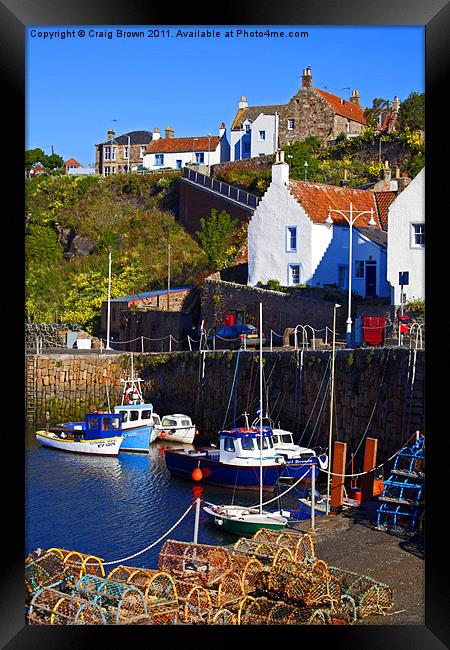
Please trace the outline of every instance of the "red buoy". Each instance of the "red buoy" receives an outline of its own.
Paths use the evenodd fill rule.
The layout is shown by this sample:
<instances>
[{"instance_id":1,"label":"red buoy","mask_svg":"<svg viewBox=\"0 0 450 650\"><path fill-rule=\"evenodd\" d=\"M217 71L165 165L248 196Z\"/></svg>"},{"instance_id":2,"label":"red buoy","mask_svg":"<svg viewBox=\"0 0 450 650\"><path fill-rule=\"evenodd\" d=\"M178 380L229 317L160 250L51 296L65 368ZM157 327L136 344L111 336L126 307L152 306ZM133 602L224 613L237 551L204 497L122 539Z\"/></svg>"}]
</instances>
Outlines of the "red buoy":
<instances>
[{"instance_id":1,"label":"red buoy","mask_svg":"<svg viewBox=\"0 0 450 650\"><path fill-rule=\"evenodd\" d=\"M191 476L194 481L199 481L203 478L203 474L200 468L198 467L194 469Z\"/></svg>"}]
</instances>

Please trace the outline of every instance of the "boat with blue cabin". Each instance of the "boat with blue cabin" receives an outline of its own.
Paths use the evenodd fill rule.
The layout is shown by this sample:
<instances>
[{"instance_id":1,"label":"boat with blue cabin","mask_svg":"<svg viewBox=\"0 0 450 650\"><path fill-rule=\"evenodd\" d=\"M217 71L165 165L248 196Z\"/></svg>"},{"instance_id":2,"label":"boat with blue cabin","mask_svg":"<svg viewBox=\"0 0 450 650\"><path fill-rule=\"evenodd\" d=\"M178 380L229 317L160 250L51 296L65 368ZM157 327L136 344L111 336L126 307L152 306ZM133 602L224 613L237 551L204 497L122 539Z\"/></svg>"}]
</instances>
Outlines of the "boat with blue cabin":
<instances>
[{"instance_id":1,"label":"boat with blue cabin","mask_svg":"<svg viewBox=\"0 0 450 650\"><path fill-rule=\"evenodd\" d=\"M51 428L37 431L35 435L38 442L45 446L68 452L112 456L117 456L124 439L122 432L122 416L110 413L93 412L86 415L84 422L71 422L57 425Z\"/></svg>"},{"instance_id":2,"label":"boat with blue cabin","mask_svg":"<svg viewBox=\"0 0 450 650\"><path fill-rule=\"evenodd\" d=\"M280 478L295 480L311 480L311 470L317 477L319 470L317 457L289 460L275 450L272 429L268 427L259 428L253 427L242 427L221 431L219 435L219 447L202 447L191 450L173 449L166 449L164 455L167 468L172 474L193 480L201 480L202 482L230 488L258 488L260 480L260 463L262 472L262 485L266 488L273 487ZM193 477L193 473L197 468L201 471L196 473L197 478Z\"/></svg>"}]
</instances>

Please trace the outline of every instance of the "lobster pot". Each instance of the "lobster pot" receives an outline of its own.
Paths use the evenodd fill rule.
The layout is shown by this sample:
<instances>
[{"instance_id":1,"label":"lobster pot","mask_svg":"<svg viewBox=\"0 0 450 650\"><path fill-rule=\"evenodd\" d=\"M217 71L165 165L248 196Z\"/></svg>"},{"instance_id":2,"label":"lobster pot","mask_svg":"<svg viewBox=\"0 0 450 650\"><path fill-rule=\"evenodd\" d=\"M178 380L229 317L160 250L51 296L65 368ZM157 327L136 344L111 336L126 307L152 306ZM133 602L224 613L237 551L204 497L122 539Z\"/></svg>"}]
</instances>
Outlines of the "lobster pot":
<instances>
[{"instance_id":1,"label":"lobster pot","mask_svg":"<svg viewBox=\"0 0 450 650\"><path fill-rule=\"evenodd\" d=\"M62 558L64 563L72 568L79 579L80 577L87 574L105 577L105 573L102 561L99 557L81 553L77 551L57 548L53 548L48 550L58 554Z\"/></svg>"},{"instance_id":2,"label":"lobster pot","mask_svg":"<svg viewBox=\"0 0 450 650\"><path fill-rule=\"evenodd\" d=\"M260 542L256 540L245 538L241 538L234 544L232 552L233 556L238 556L255 557L265 564L271 564L275 555L278 550L276 546L266 542Z\"/></svg>"},{"instance_id":3,"label":"lobster pot","mask_svg":"<svg viewBox=\"0 0 450 650\"><path fill-rule=\"evenodd\" d=\"M281 554L273 564L266 578L266 588L273 593L283 595L286 593L287 587L294 579L305 577L309 580L311 584L323 577L328 575L328 568L326 563L320 559L310 564L306 563L298 563L284 559ZM298 598L293 599L298 601Z\"/></svg>"},{"instance_id":4,"label":"lobster pot","mask_svg":"<svg viewBox=\"0 0 450 650\"><path fill-rule=\"evenodd\" d=\"M303 602L306 606L315 607L326 604L330 606L333 611L340 601L341 597L341 589L338 580L328 574L323 574L319 576L309 572L305 572L290 579L285 586L285 596L293 601Z\"/></svg>"},{"instance_id":5,"label":"lobster pot","mask_svg":"<svg viewBox=\"0 0 450 650\"><path fill-rule=\"evenodd\" d=\"M222 608L211 614L208 620L208 624L213 625L237 625L237 618L236 614L227 609Z\"/></svg>"},{"instance_id":6,"label":"lobster pot","mask_svg":"<svg viewBox=\"0 0 450 650\"><path fill-rule=\"evenodd\" d=\"M99 625L108 623L105 616L99 605L77 596L70 595L54 589L44 587L36 592L32 600L29 608L27 620L29 624L42 625Z\"/></svg>"},{"instance_id":7,"label":"lobster pot","mask_svg":"<svg viewBox=\"0 0 450 650\"><path fill-rule=\"evenodd\" d=\"M303 607L298 607L280 600L275 601L264 597L257 598L247 597L241 605L239 612L239 623L242 625L276 625L327 624L328 620L326 615L323 610Z\"/></svg>"},{"instance_id":8,"label":"lobster pot","mask_svg":"<svg viewBox=\"0 0 450 650\"><path fill-rule=\"evenodd\" d=\"M184 580L196 580L206 587L212 586L219 582L224 574L232 570L231 558L227 550L223 547L167 540L162 547L158 559L158 569L168 573L174 577Z\"/></svg>"},{"instance_id":9,"label":"lobster pot","mask_svg":"<svg viewBox=\"0 0 450 650\"><path fill-rule=\"evenodd\" d=\"M147 608L144 596L141 590L135 586L124 583L120 583L96 576L86 575L79 579L72 592L72 595L78 595L94 603L99 605L108 612L108 623L123 624L132 624L135 619L140 619L148 614Z\"/></svg>"},{"instance_id":10,"label":"lobster pot","mask_svg":"<svg viewBox=\"0 0 450 650\"><path fill-rule=\"evenodd\" d=\"M201 586L178 582L177 585L177 590L179 594L179 598L180 608L179 612L182 621L191 624L203 624L207 622L207 618L211 613L213 609L213 604L211 596L208 590Z\"/></svg>"},{"instance_id":11,"label":"lobster pot","mask_svg":"<svg viewBox=\"0 0 450 650\"><path fill-rule=\"evenodd\" d=\"M421 521L420 517L422 513L419 506L412 508L405 505L397 505L394 503L383 503L378 510L377 525L378 529L395 530L401 533L410 533L419 529Z\"/></svg>"},{"instance_id":12,"label":"lobster pot","mask_svg":"<svg viewBox=\"0 0 450 650\"><path fill-rule=\"evenodd\" d=\"M30 603L33 595L39 588L58 584L69 577L70 572L60 556L53 551L47 551L40 554L33 552L27 556L25 562L25 603L27 607Z\"/></svg>"},{"instance_id":13,"label":"lobster pot","mask_svg":"<svg viewBox=\"0 0 450 650\"><path fill-rule=\"evenodd\" d=\"M396 458L393 469L393 473L403 474L411 477L424 478L425 476L425 457L424 440L423 438L419 438L418 442L411 447L406 446L400 450Z\"/></svg>"},{"instance_id":14,"label":"lobster pot","mask_svg":"<svg viewBox=\"0 0 450 650\"><path fill-rule=\"evenodd\" d=\"M265 529L260 529L252 536L252 541L264 543L278 547L288 548L292 551L295 561L301 562L304 561L315 561L315 551L312 537L307 533L300 535L287 532L281 532Z\"/></svg>"},{"instance_id":15,"label":"lobster pot","mask_svg":"<svg viewBox=\"0 0 450 650\"><path fill-rule=\"evenodd\" d=\"M404 501L411 505L420 505L423 501L423 492L424 486L423 482L419 483L412 482L409 477L397 476L391 476L390 478L384 481L384 488L382 496L384 500L400 501Z\"/></svg>"},{"instance_id":16,"label":"lobster pot","mask_svg":"<svg viewBox=\"0 0 450 650\"><path fill-rule=\"evenodd\" d=\"M265 571L263 563L255 558L249 558L245 556L239 556L237 555L232 557L232 565L236 572L240 574L243 593L247 595L264 587L264 575Z\"/></svg>"},{"instance_id":17,"label":"lobster pot","mask_svg":"<svg viewBox=\"0 0 450 650\"><path fill-rule=\"evenodd\" d=\"M367 617L372 614L383 614L393 606L392 589L384 583L378 582L369 577L348 571L335 567L329 567L330 574L339 581L341 588L343 594L350 597L354 601L356 609L356 613L359 618Z\"/></svg>"}]
</instances>

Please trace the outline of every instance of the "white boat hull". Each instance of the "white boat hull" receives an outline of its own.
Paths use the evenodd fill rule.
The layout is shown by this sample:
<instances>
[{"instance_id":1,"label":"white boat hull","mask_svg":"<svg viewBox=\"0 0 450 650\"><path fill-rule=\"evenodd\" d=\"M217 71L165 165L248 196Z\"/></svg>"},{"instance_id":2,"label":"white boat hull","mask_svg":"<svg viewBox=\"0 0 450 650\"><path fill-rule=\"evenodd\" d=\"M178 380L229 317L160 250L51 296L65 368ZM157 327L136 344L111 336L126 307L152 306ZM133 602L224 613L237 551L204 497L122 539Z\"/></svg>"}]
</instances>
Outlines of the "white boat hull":
<instances>
[{"instance_id":1,"label":"white boat hull","mask_svg":"<svg viewBox=\"0 0 450 650\"><path fill-rule=\"evenodd\" d=\"M124 437L120 436L110 438L91 440L83 440L77 441L70 439L62 439L54 434L44 431L36 432L36 439L43 445L68 452L94 455L117 456Z\"/></svg>"},{"instance_id":2,"label":"white boat hull","mask_svg":"<svg viewBox=\"0 0 450 650\"><path fill-rule=\"evenodd\" d=\"M172 429L166 428L161 428L155 427L153 432L151 441L158 439L170 442L179 442L187 444L192 444L194 440L195 436L195 427L194 426L190 427L181 427Z\"/></svg>"}]
</instances>

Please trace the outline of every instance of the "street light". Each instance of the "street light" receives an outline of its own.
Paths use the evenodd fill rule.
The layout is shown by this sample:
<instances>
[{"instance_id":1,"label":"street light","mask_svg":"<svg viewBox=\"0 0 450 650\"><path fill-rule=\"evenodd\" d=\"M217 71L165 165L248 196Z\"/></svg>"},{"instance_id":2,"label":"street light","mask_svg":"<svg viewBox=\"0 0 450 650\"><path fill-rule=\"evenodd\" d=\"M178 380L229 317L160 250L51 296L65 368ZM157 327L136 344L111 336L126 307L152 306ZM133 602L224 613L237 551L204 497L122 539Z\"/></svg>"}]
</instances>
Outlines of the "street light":
<instances>
[{"instance_id":1,"label":"street light","mask_svg":"<svg viewBox=\"0 0 450 650\"><path fill-rule=\"evenodd\" d=\"M307 177L307 172L308 166L308 162L305 160L304 164L305 174L304 179L306 183Z\"/></svg>"},{"instance_id":2,"label":"street light","mask_svg":"<svg viewBox=\"0 0 450 650\"><path fill-rule=\"evenodd\" d=\"M332 211L339 214L346 220L349 225L349 275L348 298L348 317L346 323L347 327L346 332L347 347L351 347L352 322L351 315L351 295L352 273L352 229L353 225L358 218L365 214L371 214L368 225L372 227L377 224L373 218L373 207L368 211L359 211L354 214L352 204L350 201L350 209L343 211L329 208L328 215L325 223L329 226L333 225L333 220L331 216ZM345 212L349 212L349 217L346 216Z\"/></svg>"}]
</instances>

